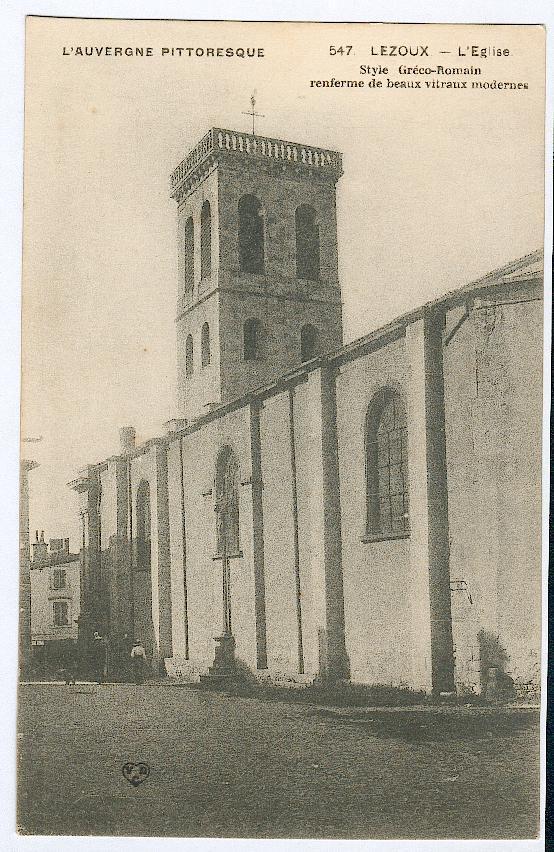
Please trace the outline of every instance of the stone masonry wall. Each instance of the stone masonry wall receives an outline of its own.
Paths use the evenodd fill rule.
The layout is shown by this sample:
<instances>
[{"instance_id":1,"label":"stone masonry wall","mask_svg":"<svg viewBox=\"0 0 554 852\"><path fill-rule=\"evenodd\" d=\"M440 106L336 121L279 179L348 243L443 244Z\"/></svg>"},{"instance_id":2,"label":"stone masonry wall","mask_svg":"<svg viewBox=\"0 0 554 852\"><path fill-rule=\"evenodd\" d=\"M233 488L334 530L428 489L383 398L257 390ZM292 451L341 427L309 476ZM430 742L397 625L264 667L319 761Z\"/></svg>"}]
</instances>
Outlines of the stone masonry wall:
<instances>
[{"instance_id":1,"label":"stone masonry wall","mask_svg":"<svg viewBox=\"0 0 554 852\"><path fill-rule=\"evenodd\" d=\"M501 300L481 299L471 305L467 316L445 348L446 396L453 622L457 688L479 691L485 686L488 666L497 666L513 678L519 691L524 694L538 689L540 653L541 527L540 515L542 384L538 367L542 354L542 304L539 291L526 289L503 292ZM450 329L462 318L463 308L449 318Z\"/></svg>"}]
</instances>

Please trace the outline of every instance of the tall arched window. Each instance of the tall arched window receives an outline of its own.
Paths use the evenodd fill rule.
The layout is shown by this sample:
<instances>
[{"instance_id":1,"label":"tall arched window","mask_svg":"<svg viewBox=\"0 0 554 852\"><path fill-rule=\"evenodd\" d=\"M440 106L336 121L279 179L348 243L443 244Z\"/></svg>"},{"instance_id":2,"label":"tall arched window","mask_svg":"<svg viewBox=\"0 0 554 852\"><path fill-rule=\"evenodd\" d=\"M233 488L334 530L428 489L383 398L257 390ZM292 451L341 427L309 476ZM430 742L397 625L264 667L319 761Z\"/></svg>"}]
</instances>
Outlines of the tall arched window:
<instances>
[{"instance_id":1,"label":"tall arched window","mask_svg":"<svg viewBox=\"0 0 554 852\"><path fill-rule=\"evenodd\" d=\"M219 453L216 466L215 501L217 541L217 554L237 555L239 551L239 489L240 481L238 464L234 453L230 447L224 447Z\"/></svg>"},{"instance_id":2,"label":"tall arched window","mask_svg":"<svg viewBox=\"0 0 554 852\"><path fill-rule=\"evenodd\" d=\"M367 498L367 533L373 536L390 536L406 534L409 530L407 451L407 424L404 404L399 394L390 388L384 388L377 392L369 407L366 418L366 476Z\"/></svg>"},{"instance_id":3,"label":"tall arched window","mask_svg":"<svg viewBox=\"0 0 554 852\"><path fill-rule=\"evenodd\" d=\"M301 332L301 359L303 363L314 358L317 353L318 335L318 331L314 326L307 324L302 327Z\"/></svg>"},{"instance_id":4,"label":"tall arched window","mask_svg":"<svg viewBox=\"0 0 554 852\"><path fill-rule=\"evenodd\" d=\"M137 493L136 518L137 555L136 570L149 571L151 564L151 519L150 490L149 483L144 479L140 484Z\"/></svg>"},{"instance_id":5,"label":"tall arched window","mask_svg":"<svg viewBox=\"0 0 554 852\"><path fill-rule=\"evenodd\" d=\"M206 321L202 326L201 333L201 360L202 368L210 364L211 355L210 350L210 332L209 325Z\"/></svg>"},{"instance_id":6,"label":"tall arched window","mask_svg":"<svg viewBox=\"0 0 554 852\"><path fill-rule=\"evenodd\" d=\"M308 205L300 205L296 211L296 258L297 278L318 281L320 273L320 250L319 227L317 221L315 209Z\"/></svg>"},{"instance_id":7,"label":"tall arched window","mask_svg":"<svg viewBox=\"0 0 554 852\"><path fill-rule=\"evenodd\" d=\"M194 370L193 353L193 340L192 335L189 334L186 339L185 354L185 373L187 377L191 376Z\"/></svg>"},{"instance_id":8,"label":"tall arched window","mask_svg":"<svg viewBox=\"0 0 554 852\"><path fill-rule=\"evenodd\" d=\"M262 274L264 270L264 227L262 206L259 200L253 195L245 195L240 200L238 206L239 228L238 236L239 252L239 262L241 272Z\"/></svg>"},{"instance_id":9,"label":"tall arched window","mask_svg":"<svg viewBox=\"0 0 554 852\"><path fill-rule=\"evenodd\" d=\"M258 359L261 355L262 333L262 329L260 321L254 318L250 318L244 323L243 334L243 357L244 361L250 361Z\"/></svg>"},{"instance_id":10,"label":"tall arched window","mask_svg":"<svg viewBox=\"0 0 554 852\"><path fill-rule=\"evenodd\" d=\"M204 279L211 275L211 211L210 202L207 200L202 204L201 215L201 278Z\"/></svg>"},{"instance_id":11,"label":"tall arched window","mask_svg":"<svg viewBox=\"0 0 554 852\"><path fill-rule=\"evenodd\" d=\"M184 235L184 275L185 293L190 294L194 286L194 225L192 215L186 220Z\"/></svg>"}]
</instances>

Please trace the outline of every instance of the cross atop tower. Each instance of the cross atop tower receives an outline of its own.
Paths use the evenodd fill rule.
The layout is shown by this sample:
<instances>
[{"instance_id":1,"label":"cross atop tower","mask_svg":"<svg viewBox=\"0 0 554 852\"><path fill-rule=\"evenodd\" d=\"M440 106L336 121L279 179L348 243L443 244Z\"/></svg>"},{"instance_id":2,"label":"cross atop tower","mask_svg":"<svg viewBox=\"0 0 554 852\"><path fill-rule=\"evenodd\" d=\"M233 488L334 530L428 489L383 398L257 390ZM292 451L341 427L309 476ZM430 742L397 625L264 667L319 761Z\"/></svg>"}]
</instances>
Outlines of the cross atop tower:
<instances>
[{"instance_id":1,"label":"cross atop tower","mask_svg":"<svg viewBox=\"0 0 554 852\"><path fill-rule=\"evenodd\" d=\"M252 117L252 135L255 135L255 117L266 117L262 114L260 114L255 111L256 100L255 91L250 98L251 104L251 111L243 111L242 114L249 115Z\"/></svg>"}]
</instances>

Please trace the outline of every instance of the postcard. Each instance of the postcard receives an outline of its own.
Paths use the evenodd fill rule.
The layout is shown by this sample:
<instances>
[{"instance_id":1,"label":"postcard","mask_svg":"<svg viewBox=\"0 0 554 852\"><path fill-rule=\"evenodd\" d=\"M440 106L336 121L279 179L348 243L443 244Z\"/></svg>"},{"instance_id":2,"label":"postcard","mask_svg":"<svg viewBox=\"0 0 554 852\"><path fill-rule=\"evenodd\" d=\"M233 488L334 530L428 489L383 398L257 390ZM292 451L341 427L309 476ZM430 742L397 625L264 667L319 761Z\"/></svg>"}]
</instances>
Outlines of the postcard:
<instances>
[{"instance_id":1,"label":"postcard","mask_svg":"<svg viewBox=\"0 0 554 852\"><path fill-rule=\"evenodd\" d=\"M17 829L23 835L178 838L535 839L541 830L540 759L543 409L545 28L538 25L444 25L94 19L28 16L26 40L22 359L22 427Z\"/></svg>"}]
</instances>

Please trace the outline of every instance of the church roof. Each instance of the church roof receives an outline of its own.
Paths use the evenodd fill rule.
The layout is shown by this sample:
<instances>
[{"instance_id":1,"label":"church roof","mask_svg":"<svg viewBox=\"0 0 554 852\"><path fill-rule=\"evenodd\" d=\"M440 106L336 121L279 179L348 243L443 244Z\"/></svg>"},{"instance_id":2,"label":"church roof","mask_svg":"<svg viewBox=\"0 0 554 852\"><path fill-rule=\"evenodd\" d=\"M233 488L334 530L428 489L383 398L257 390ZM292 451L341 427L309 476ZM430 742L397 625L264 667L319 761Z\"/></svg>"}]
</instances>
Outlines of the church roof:
<instances>
[{"instance_id":1,"label":"church roof","mask_svg":"<svg viewBox=\"0 0 554 852\"><path fill-rule=\"evenodd\" d=\"M293 386L304 379L306 374L324 364L338 365L380 347L404 334L406 326L423 317L426 313L465 304L472 299L484 298L488 295L494 297L501 295L497 291L524 287L529 284L542 283L544 271L542 248L513 261L462 287L452 291L397 318L391 322L348 344L337 350L325 353L289 372L267 386L260 387L228 403L214 407L211 411L187 424L183 429L172 431L170 435L152 439L137 447L129 456L141 455L152 446L197 430L210 421L244 406L253 400L270 397L284 388ZM88 489L91 472L107 466L107 461L91 465L79 472L79 477L67 485L78 491Z\"/></svg>"},{"instance_id":2,"label":"church roof","mask_svg":"<svg viewBox=\"0 0 554 852\"><path fill-rule=\"evenodd\" d=\"M524 282L534 279L542 278L544 273L543 249L539 249L492 271L483 277L457 290L447 294L439 300L439 302L479 290L499 287L504 284Z\"/></svg>"},{"instance_id":3,"label":"church roof","mask_svg":"<svg viewBox=\"0 0 554 852\"><path fill-rule=\"evenodd\" d=\"M270 384L257 389L232 402L216 407L212 411L189 424L184 431L196 429L204 423L227 412L241 407L252 399L269 397L283 388L298 383L310 371L324 364L332 364L337 365L353 359L368 351L382 347L385 343L404 334L406 326L422 317L428 312L452 307L466 303L473 298L482 298L488 294L497 295L496 291L502 288L508 289L509 285L523 285L541 282L543 278L543 253L541 249L513 261L462 287L452 291L401 316L393 321L346 345L337 350L325 353L289 372Z\"/></svg>"},{"instance_id":4,"label":"church roof","mask_svg":"<svg viewBox=\"0 0 554 852\"><path fill-rule=\"evenodd\" d=\"M489 294L494 297L497 290L504 287L542 281L544 273L543 250L539 249L492 271L484 276L466 285L451 291L400 316L391 322L344 346L335 352L329 353L320 360L328 360L337 363L356 357L362 349L370 349L377 345L382 345L383 339L396 336L403 332L406 326L430 312L466 303L472 298L478 298Z\"/></svg>"}]
</instances>

